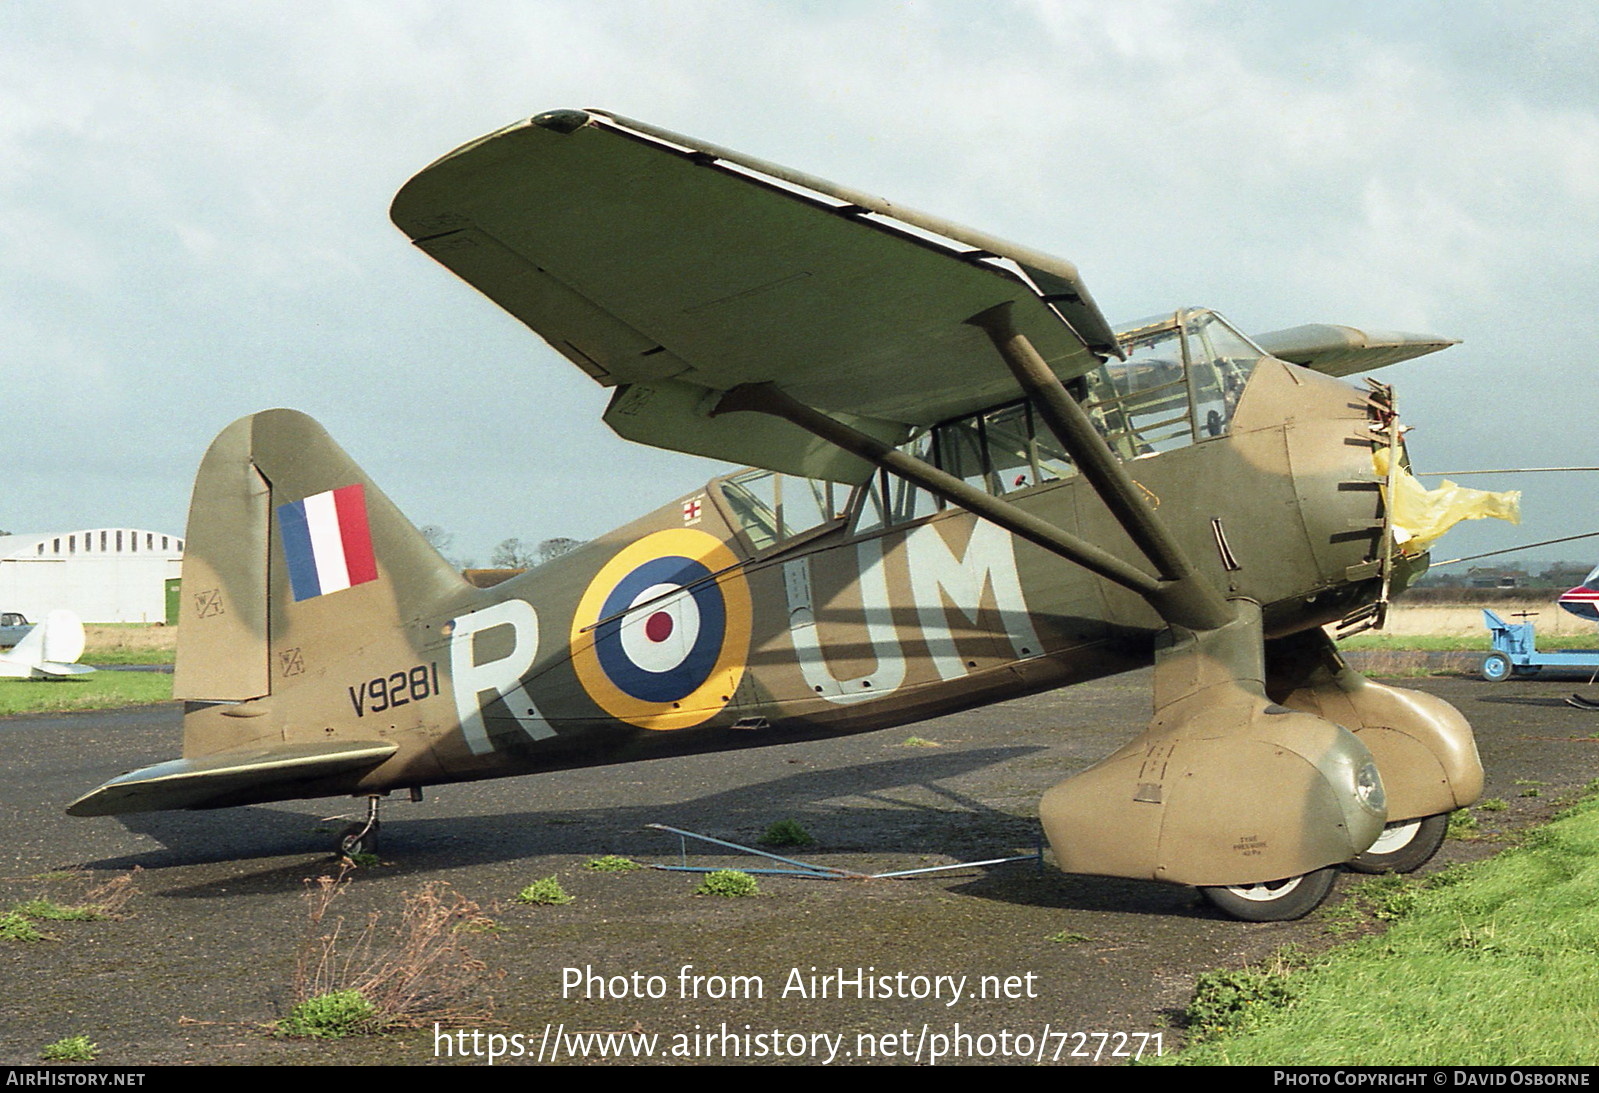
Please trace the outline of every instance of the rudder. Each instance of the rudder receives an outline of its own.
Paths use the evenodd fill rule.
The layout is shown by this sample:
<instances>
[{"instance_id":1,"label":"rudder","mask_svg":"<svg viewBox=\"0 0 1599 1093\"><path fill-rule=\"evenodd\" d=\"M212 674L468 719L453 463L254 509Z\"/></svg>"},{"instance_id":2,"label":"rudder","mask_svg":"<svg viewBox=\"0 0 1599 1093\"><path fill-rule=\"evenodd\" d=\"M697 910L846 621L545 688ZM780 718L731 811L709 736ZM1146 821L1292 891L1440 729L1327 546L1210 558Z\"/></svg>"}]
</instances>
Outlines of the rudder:
<instances>
[{"instance_id":1,"label":"rudder","mask_svg":"<svg viewBox=\"0 0 1599 1093\"><path fill-rule=\"evenodd\" d=\"M208 449L195 480L185 546L174 696L191 701L245 701L264 698L296 676L323 669L366 644L374 632L388 631L472 596L473 591L315 420L294 410L274 409L243 418L224 429Z\"/></svg>"}]
</instances>

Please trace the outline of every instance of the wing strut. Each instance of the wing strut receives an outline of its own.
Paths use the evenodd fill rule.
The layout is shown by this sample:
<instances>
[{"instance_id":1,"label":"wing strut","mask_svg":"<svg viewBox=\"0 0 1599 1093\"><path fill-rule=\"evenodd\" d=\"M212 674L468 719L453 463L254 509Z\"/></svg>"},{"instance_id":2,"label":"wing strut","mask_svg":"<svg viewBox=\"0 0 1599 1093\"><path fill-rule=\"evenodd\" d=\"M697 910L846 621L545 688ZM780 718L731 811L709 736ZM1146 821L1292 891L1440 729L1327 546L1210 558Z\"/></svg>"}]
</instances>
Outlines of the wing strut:
<instances>
[{"instance_id":1,"label":"wing strut","mask_svg":"<svg viewBox=\"0 0 1599 1093\"><path fill-rule=\"evenodd\" d=\"M1160 594L1160 582L1106 551L953 476L805 404L769 382L736 386L720 400L711 415L740 411L758 412L779 417L924 489L930 493L994 523L1012 533L1149 599Z\"/></svg>"},{"instance_id":2,"label":"wing strut","mask_svg":"<svg viewBox=\"0 0 1599 1093\"><path fill-rule=\"evenodd\" d=\"M1215 629L1233 616L1212 590L1214 605L1208 604L1194 590L1209 591L1190 570L1185 580L1160 580L1097 546L929 464L810 407L769 382L739 385L727 393L713 409L712 415L749 410L779 417L1000 527L1143 597L1168 624L1200 631Z\"/></svg>"},{"instance_id":3,"label":"wing strut","mask_svg":"<svg viewBox=\"0 0 1599 1093\"><path fill-rule=\"evenodd\" d=\"M1196 630L1215 629L1227 623L1235 615L1214 588L1194 569L1181 548L1083 410L1025 336L1016 329L1009 302L983 312L968 321L986 332L1026 393L1108 509L1161 575L1160 598L1149 600L1165 621Z\"/></svg>"}]
</instances>

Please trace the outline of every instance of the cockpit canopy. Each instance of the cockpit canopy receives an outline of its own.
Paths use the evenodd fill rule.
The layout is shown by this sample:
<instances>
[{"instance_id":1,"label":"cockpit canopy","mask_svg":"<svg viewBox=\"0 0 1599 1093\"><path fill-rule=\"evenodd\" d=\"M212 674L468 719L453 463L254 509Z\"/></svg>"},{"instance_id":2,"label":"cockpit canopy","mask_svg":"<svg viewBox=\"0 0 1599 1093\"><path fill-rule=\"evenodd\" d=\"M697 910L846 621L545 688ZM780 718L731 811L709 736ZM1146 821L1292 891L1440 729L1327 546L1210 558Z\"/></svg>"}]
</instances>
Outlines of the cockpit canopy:
<instances>
[{"instance_id":1,"label":"cockpit canopy","mask_svg":"<svg viewBox=\"0 0 1599 1093\"><path fill-rule=\"evenodd\" d=\"M1188 308L1119 328L1116 334L1127 360L1110 362L1087 377L1084 404L1115 451L1125 459L1138 458L1224 435L1229 429L1236 404L1253 369L1266 354L1215 312L1204 308Z\"/></svg>"},{"instance_id":2,"label":"cockpit canopy","mask_svg":"<svg viewBox=\"0 0 1599 1093\"><path fill-rule=\"evenodd\" d=\"M1112 359L1066 386L1122 460L1145 458L1226 435L1247 380L1266 353L1210 309L1186 308L1119 328L1116 333L1126 360ZM910 483L880 471L850 496L845 487L752 469L721 480L722 498L758 551L851 516L855 532L912 521L941 511L943 502ZM1029 401L1022 399L938 424L901 445L909 454L996 496L1014 494L1073 476L1077 469Z\"/></svg>"}]
</instances>

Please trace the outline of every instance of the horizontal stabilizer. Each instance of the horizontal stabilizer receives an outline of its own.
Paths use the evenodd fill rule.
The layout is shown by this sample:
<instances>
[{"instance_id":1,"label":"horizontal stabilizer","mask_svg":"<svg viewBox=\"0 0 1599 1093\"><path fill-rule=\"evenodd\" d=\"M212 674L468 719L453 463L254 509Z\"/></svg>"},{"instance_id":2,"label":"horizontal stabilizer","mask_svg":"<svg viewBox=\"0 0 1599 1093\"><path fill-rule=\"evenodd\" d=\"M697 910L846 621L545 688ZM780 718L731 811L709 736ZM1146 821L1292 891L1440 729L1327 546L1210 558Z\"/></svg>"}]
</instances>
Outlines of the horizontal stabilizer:
<instances>
[{"instance_id":1,"label":"horizontal stabilizer","mask_svg":"<svg viewBox=\"0 0 1599 1093\"><path fill-rule=\"evenodd\" d=\"M90 674L97 670L92 666L74 663L65 663L46 661L32 667L35 672L54 677L63 677Z\"/></svg>"},{"instance_id":2,"label":"horizontal stabilizer","mask_svg":"<svg viewBox=\"0 0 1599 1093\"><path fill-rule=\"evenodd\" d=\"M178 759L122 774L69 805L66 812L78 816L118 815L137 812L218 807L269 800L293 798L296 785L375 767L397 751L398 745L378 740L347 743L290 745L244 749L193 759Z\"/></svg>"},{"instance_id":3,"label":"horizontal stabilizer","mask_svg":"<svg viewBox=\"0 0 1599 1093\"><path fill-rule=\"evenodd\" d=\"M1328 324L1308 324L1252 336L1254 341L1274 357L1336 377L1373 370L1431 353L1458 344L1460 340L1425 334L1367 331L1348 326Z\"/></svg>"}]
</instances>

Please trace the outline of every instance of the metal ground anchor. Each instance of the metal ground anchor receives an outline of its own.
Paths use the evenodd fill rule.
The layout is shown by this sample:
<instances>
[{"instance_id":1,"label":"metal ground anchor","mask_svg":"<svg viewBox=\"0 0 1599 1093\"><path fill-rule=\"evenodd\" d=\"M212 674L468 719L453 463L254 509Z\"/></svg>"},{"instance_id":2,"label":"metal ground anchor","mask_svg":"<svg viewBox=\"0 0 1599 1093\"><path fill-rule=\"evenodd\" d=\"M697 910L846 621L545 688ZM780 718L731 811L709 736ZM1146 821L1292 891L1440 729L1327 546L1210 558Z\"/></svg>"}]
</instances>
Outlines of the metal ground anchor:
<instances>
[{"instance_id":1,"label":"metal ground anchor","mask_svg":"<svg viewBox=\"0 0 1599 1093\"><path fill-rule=\"evenodd\" d=\"M795 867L790 869L751 869L743 871L753 874L797 876L831 880L850 879L861 880L897 878L929 873L1025 861L1036 861L1041 867L1043 859L1042 845L1031 854L966 862L873 874L866 874L794 859L749 846L662 824L650 823L645 828L679 835L680 861L678 865L655 864L650 867L662 870L710 873L725 867L691 866L686 863L686 841L690 838L779 862Z\"/></svg>"}]
</instances>

